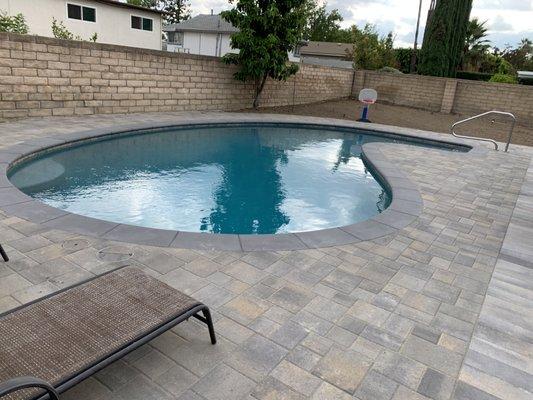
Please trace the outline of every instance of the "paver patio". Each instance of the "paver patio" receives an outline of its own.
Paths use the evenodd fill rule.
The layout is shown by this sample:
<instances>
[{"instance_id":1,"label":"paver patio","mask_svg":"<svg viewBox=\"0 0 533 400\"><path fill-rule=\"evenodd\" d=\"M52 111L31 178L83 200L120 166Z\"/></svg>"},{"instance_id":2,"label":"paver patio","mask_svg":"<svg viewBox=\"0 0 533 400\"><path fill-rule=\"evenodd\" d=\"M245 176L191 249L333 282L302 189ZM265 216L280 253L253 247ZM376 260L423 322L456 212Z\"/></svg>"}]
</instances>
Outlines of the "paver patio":
<instances>
[{"instance_id":1,"label":"paver patio","mask_svg":"<svg viewBox=\"0 0 533 400\"><path fill-rule=\"evenodd\" d=\"M533 169L531 148L513 146L508 154L491 150L463 153L394 144L382 144L381 152L416 184L424 201L422 214L406 228L381 238L342 246L293 251L265 252L232 252L150 247L111 241L66 232L0 213L0 239L12 261L0 265L0 312L123 264L136 265L159 279L212 307L219 344L211 346L204 327L192 322L182 324L70 390L61 398L81 400L218 399L398 399L533 399ZM181 114L162 113L26 120L2 124L2 147L48 135L142 122L179 120Z\"/></svg>"}]
</instances>

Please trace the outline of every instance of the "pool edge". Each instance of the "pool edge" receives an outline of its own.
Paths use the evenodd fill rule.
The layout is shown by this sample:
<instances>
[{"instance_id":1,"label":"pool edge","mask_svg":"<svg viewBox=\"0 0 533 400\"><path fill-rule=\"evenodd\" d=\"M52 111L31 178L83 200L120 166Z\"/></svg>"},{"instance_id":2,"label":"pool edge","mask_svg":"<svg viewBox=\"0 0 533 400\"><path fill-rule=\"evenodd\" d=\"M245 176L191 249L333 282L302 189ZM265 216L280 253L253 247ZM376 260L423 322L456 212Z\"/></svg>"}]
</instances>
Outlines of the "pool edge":
<instances>
[{"instance_id":1,"label":"pool edge","mask_svg":"<svg viewBox=\"0 0 533 400\"><path fill-rule=\"evenodd\" d=\"M417 131L390 126L361 124L351 121L309 117L301 117L273 114L234 114L212 113L190 118L179 118L174 122L127 125L106 129L91 130L46 138L29 140L0 150L0 208L12 215L40 224L44 227L121 242L162 247L187 248L201 250L243 251L277 251L310 249L350 244L373 239L395 233L413 222L422 212L423 202L417 187L407 175L394 166L379 149L379 143L370 143L363 145L363 158L392 193L392 201L387 209L372 218L347 226L307 232L264 235L240 235L180 232L116 223L75 214L51 207L24 194L9 181L7 174L11 166L36 153L60 146L127 132L163 128L172 126L239 123L287 123L303 125L319 125L331 127L359 129L396 135L424 140L439 144L467 147L476 151L483 151L482 148L475 147L462 140L444 140L431 137L429 132Z\"/></svg>"}]
</instances>

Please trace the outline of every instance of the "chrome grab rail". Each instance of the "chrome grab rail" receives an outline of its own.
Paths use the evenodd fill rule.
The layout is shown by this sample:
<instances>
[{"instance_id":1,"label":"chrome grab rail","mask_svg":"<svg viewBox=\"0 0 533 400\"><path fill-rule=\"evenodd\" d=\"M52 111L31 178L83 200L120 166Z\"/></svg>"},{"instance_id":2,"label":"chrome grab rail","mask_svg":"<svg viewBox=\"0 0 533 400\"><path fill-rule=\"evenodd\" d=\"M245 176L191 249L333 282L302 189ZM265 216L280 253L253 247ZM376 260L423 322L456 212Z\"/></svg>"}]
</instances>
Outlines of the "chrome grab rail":
<instances>
[{"instance_id":1,"label":"chrome grab rail","mask_svg":"<svg viewBox=\"0 0 533 400\"><path fill-rule=\"evenodd\" d=\"M470 136L460 135L455 132L455 128L460 125L465 123L491 114L504 115L512 118L512 122L508 138L505 149L505 152L507 152L509 147L516 122L516 117L512 113L493 110L491 111L485 112L463 120L458 121L451 126L451 134L456 137L461 138L476 140L484 141L489 142L494 144L496 150L498 150L498 144L495 140L484 138L474 137Z\"/></svg>"}]
</instances>

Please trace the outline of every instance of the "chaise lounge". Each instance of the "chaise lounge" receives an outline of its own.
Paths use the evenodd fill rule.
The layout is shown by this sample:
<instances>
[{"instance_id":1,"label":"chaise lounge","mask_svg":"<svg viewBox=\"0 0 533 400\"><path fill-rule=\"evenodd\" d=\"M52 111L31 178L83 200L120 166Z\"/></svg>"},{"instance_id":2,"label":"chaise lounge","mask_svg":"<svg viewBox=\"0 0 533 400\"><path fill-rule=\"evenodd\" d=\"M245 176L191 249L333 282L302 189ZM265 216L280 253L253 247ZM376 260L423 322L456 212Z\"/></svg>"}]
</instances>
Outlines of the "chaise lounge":
<instances>
[{"instance_id":1,"label":"chaise lounge","mask_svg":"<svg viewBox=\"0 0 533 400\"><path fill-rule=\"evenodd\" d=\"M0 383L0 397L16 400L43 399L58 400L60 394L123 356L187 319L193 316L207 325L212 345L216 341L211 315L207 306L157 280L137 268L127 266L112 271L63 290L0 315Z\"/></svg>"}]
</instances>

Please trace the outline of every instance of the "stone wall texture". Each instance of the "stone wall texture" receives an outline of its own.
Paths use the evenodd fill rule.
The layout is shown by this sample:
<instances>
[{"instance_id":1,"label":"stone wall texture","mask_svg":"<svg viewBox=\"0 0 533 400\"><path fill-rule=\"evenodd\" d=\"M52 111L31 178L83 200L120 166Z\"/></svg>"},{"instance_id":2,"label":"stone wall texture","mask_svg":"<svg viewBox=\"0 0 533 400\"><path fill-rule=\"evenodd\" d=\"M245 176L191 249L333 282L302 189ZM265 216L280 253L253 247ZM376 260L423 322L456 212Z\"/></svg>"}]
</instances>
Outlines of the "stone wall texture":
<instances>
[{"instance_id":1,"label":"stone wall texture","mask_svg":"<svg viewBox=\"0 0 533 400\"><path fill-rule=\"evenodd\" d=\"M0 38L0 119L20 118L36 116L167 111L208 110L234 110L250 107L253 99L253 85L237 82L233 77L236 67L223 64L219 58L165 52L85 42L69 41L33 36L1 33ZM302 65L298 74L285 82L269 81L262 97L262 106L272 106L307 103L350 96L354 71L320 66Z\"/></svg>"},{"instance_id":2,"label":"stone wall texture","mask_svg":"<svg viewBox=\"0 0 533 400\"><path fill-rule=\"evenodd\" d=\"M165 52L85 42L69 41L34 36L0 33L0 120L38 116L200 110L236 110L250 107L253 99L253 84L237 82L233 77L236 67L223 64L219 58ZM350 97L366 86L378 90L380 102L446 113L474 114L494 109L515 113L521 123L533 123L533 86L513 85L411 75L402 75L344 69L302 64L297 75L284 82L269 80L262 97L262 106L278 106L308 103Z\"/></svg>"},{"instance_id":3,"label":"stone wall texture","mask_svg":"<svg viewBox=\"0 0 533 400\"><path fill-rule=\"evenodd\" d=\"M373 71L356 71L353 90L355 96L362 87L368 87L376 89L380 95L378 101L391 104L417 108L436 112L453 113L470 115L492 110L506 111L515 114L521 123L533 124L533 86L517 85L464 80L423 76L418 75L381 73Z\"/></svg>"}]
</instances>

